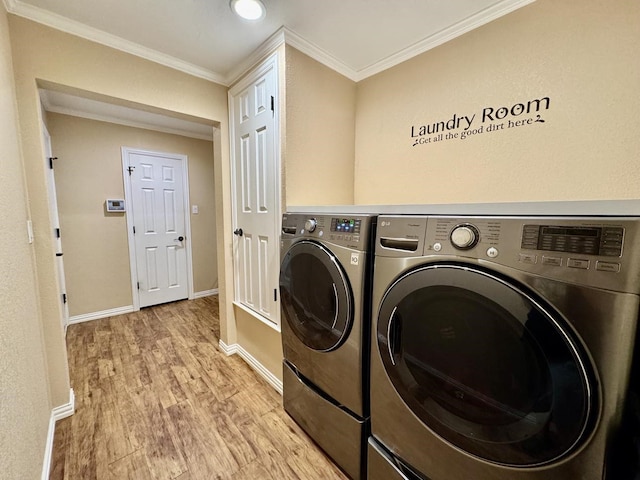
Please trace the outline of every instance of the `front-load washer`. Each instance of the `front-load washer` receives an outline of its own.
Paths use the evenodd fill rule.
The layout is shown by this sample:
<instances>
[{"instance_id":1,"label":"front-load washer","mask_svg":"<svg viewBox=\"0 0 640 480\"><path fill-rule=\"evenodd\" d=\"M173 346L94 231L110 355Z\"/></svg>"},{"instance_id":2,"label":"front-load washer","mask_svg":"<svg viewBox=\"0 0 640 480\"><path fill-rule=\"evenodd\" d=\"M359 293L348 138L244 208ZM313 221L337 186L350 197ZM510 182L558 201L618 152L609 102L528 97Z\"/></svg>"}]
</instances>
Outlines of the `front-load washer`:
<instances>
[{"instance_id":1,"label":"front-load washer","mask_svg":"<svg viewBox=\"0 0 640 480\"><path fill-rule=\"evenodd\" d=\"M369 416L368 371L370 336L370 305L372 244L376 221L376 215L347 215L342 214L284 214L282 224L280 285L284 363L283 370L283 401L285 410L335 462L353 479L365 478L366 462L365 458Z\"/></svg>"},{"instance_id":2,"label":"front-load washer","mask_svg":"<svg viewBox=\"0 0 640 480\"><path fill-rule=\"evenodd\" d=\"M371 376L371 438L369 452L369 480L405 479L456 480L603 480L620 424L632 365L640 298L640 218L616 218L379 216L375 252ZM386 463L393 475L372 466Z\"/></svg>"}]
</instances>

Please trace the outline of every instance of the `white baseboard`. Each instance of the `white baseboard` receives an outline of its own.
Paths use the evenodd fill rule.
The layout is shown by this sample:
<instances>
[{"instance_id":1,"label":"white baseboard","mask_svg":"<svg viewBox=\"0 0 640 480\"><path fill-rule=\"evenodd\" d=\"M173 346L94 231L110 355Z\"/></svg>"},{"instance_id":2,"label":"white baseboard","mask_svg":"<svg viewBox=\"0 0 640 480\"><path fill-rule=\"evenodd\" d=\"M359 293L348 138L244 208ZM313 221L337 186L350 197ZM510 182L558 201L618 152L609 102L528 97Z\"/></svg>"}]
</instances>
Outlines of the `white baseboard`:
<instances>
[{"instance_id":1,"label":"white baseboard","mask_svg":"<svg viewBox=\"0 0 640 480\"><path fill-rule=\"evenodd\" d=\"M283 385L281 380L277 378L277 377L241 346L239 344L227 345L220 339L219 345L222 352L229 356L237 354L255 371L271 385L278 393L282 394L283 390Z\"/></svg>"},{"instance_id":2,"label":"white baseboard","mask_svg":"<svg viewBox=\"0 0 640 480\"><path fill-rule=\"evenodd\" d=\"M57 421L70 416L75 412L75 395L73 389L70 389L69 398L69 402L53 409L50 417L44 456L42 474L42 480L48 480L50 476L50 472L52 456L55 431L55 425Z\"/></svg>"},{"instance_id":3,"label":"white baseboard","mask_svg":"<svg viewBox=\"0 0 640 480\"><path fill-rule=\"evenodd\" d=\"M135 311L133 305L129 305L112 309L95 312L73 316L69 318L68 325L73 324L100 319L123 314L131 313Z\"/></svg>"},{"instance_id":4,"label":"white baseboard","mask_svg":"<svg viewBox=\"0 0 640 480\"><path fill-rule=\"evenodd\" d=\"M216 295L219 293L218 289L211 289L213 290L208 290L197 292L194 293L193 297L194 299L199 298Z\"/></svg>"},{"instance_id":5,"label":"white baseboard","mask_svg":"<svg viewBox=\"0 0 640 480\"><path fill-rule=\"evenodd\" d=\"M237 353L238 351L238 344L234 344L230 346L229 346L224 342L221 340L219 340L219 346L221 350L226 356L230 356Z\"/></svg>"}]
</instances>

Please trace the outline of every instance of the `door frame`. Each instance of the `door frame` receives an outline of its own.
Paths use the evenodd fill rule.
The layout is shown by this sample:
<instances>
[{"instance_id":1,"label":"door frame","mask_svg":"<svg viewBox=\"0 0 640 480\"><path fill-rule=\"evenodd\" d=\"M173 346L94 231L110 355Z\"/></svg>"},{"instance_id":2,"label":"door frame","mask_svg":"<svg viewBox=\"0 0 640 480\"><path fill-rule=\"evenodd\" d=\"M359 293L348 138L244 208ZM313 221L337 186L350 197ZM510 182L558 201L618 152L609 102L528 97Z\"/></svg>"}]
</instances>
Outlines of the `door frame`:
<instances>
[{"instance_id":1,"label":"door frame","mask_svg":"<svg viewBox=\"0 0 640 480\"><path fill-rule=\"evenodd\" d=\"M50 218L53 227L58 229L58 236L54 238L54 247L56 255L55 268L58 281L58 287L61 297L62 307L62 325L66 336L70 316L63 256L61 238L60 232L61 228L59 211L57 199L57 190L55 180L55 172L53 160L53 150L51 140L51 136L45 122L41 122L42 136L44 144L44 157L46 176L48 201Z\"/></svg>"},{"instance_id":2,"label":"door frame","mask_svg":"<svg viewBox=\"0 0 640 480\"><path fill-rule=\"evenodd\" d=\"M281 149L281 119L280 112L283 106L282 92L279 51L277 51L270 55L229 89L228 94L229 122L229 148L230 180L232 187L230 192L231 210L231 233L237 228L237 197L234 188L237 171L237 152L235 146L236 137L234 99L242 92L270 70L274 71L275 75L274 136L275 202L273 225L274 231L274 247L279 245L282 216L283 197L282 184ZM238 238L233 234L232 243L233 289L233 304L275 330L280 332L282 321L279 304L280 298L278 298L278 307L274 313L275 323L237 300L239 287L238 254ZM279 285L279 268L274 270L274 284ZM277 248L276 254L279 260L280 252Z\"/></svg>"},{"instance_id":3,"label":"door frame","mask_svg":"<svg viewBox=\"0 0 640 480\"><path fill-rule=\"evenodd\" d=\"M140 301L137 285L138 281L136 247L133 230L134 226L131 201L133 197L129 172L128 169L130 154L137 154L175 159L181 161L183 178L183 198L185 225L185 241L187 272L188 299L194 299L192 253L190 211L189 178L188 159L186 155L140 149L136 148L123 146L121 149L122 171L124 190L125 210L129 255L133 311L140 311Z\"/></svg>"}]
</instances>

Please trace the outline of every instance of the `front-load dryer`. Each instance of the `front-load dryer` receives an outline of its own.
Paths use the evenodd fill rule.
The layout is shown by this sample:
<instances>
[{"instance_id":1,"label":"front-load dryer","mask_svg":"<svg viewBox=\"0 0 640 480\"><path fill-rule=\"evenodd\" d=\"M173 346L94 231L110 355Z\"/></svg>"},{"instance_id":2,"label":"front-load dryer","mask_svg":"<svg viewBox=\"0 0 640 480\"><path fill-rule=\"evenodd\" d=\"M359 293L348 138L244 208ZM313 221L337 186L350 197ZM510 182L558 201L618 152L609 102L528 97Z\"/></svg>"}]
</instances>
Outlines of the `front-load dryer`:
<instances>
[{"instance_id":1,"label":"front-load dryer","mask_svg":"<svg viewBox=\"0 0 640 480\"><path fill-rule=\"evenodd\" d=\"M629 381L640 300L640 218L616 218L379 216L374 267L371 379L371 437L369 449L369 479L490 480L603 480L620 422Z\"/></svg>"},{"instance_id":2,"label":"front-load dryer","mask_svg":"<svg viewBox=\"0 0 640 480\"><path fill-rule=\"evenodd\" d=\"M280 285L284 363L283 370L283 401L285 410L335 462L353 479L365 478L366 463L365 459L369 412L368 371L370 336L370 303L372 242L376 219L375 215L317 214L285 214L282 221Z\"/></svg>"}]
</instances>

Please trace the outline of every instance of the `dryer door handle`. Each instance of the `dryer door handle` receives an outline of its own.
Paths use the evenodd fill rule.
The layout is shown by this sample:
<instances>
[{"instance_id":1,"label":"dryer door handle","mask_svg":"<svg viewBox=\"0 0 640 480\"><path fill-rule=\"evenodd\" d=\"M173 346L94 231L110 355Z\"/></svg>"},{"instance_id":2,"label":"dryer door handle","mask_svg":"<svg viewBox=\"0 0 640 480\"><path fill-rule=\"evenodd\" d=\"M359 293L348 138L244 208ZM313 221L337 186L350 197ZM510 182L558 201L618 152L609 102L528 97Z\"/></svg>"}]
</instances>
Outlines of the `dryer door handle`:
<instances>
[{"instance_id":1,"label":"dryer door handle","mask_svg":"<svg viewBox=\"0 0 640 480\"><path fill-rule=\"evenodd\" d=\"M394 357L397 350L397 343L400 339L402 327L402 322L400 317L395 315L398 307L396 306L393 310L391 314L388 322L387 331L387 341L388 349L391 361L394 366L396 365Z\"/></svg>"},{"instance_id":2,"label":"dryer door handle","mask_svg":"<svg viewBox=\"0 0 640 480\"><path fill-rule=\"evenodd\" d=\"M398 250L409 251L417 251L419 244L419 240L417 239L398 238L386 237L381 237L380 242L381 246L385 248Z\"/></svg>"}]
</instances>

